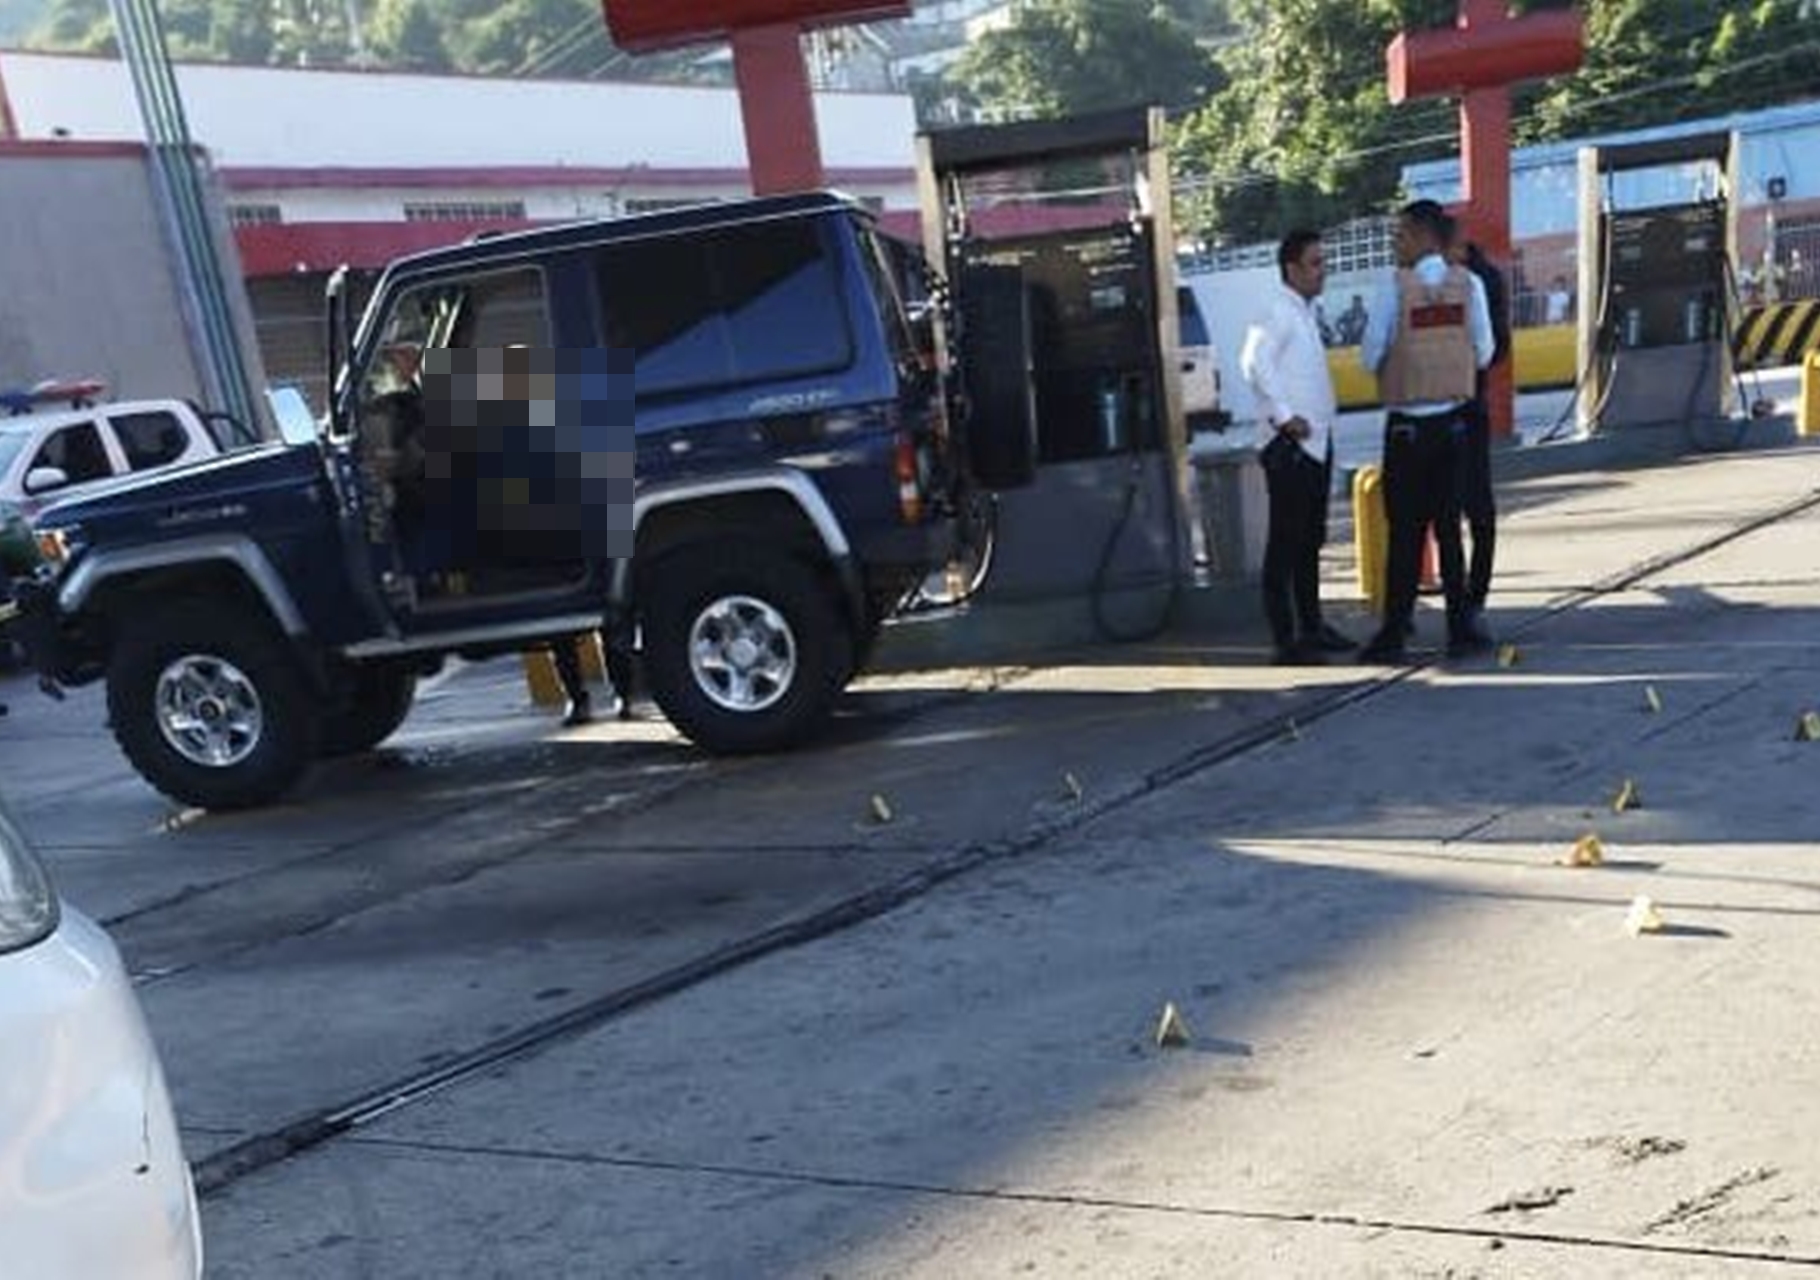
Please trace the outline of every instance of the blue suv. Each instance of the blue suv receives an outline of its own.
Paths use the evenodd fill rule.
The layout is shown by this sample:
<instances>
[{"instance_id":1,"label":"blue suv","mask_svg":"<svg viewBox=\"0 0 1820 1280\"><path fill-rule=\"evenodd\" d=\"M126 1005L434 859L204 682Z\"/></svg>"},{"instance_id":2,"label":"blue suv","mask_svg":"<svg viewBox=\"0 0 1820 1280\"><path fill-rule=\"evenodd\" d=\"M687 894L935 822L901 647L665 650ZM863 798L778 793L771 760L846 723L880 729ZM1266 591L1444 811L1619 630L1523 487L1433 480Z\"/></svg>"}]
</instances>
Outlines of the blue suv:
<instances>
[{"instance_id":1,"label":"blue suv","mask_svg":"<svg viewBox=\"0 0 1820 1280\"><path fill-rule=\"evenodd\" d=\"M917 252L882 235L865 209L836 195L816 194L756 200L488 238L399 260L382 274L356 329L340 281L329 292L332 404L320 440L262 447L109 488L48 510L36 527L44 567L20 587L21 635L39 673L70 686L105 679L111 727L128 759L153 786L184 803L217 809L262 805L284 794L317 758L365 750L388 737L408 713L416 680L453 655L487 659L603 628L636 649L651 695L679 731L710 752L761 752L797 744L822 724L887 619L951 556L976 469L967 461L964 381L946 311L921 296L930 279ZM1018 334L999 331L987 345L999 383L975 397L1026 414L1028 360L1005 359ZM987 442L991 469L1027 470L1028 420Z\"/></svg>"}]
</instances>

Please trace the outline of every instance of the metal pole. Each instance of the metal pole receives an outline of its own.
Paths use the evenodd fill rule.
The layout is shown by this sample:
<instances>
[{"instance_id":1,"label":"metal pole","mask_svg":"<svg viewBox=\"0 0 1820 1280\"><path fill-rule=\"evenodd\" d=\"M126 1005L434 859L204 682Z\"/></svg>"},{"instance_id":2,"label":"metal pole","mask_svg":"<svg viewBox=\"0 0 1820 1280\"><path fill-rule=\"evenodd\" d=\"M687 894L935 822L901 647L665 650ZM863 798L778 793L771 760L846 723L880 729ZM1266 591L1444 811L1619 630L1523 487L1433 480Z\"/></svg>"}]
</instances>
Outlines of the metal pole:
<instances>
[{"instance_id":1,"label":"metal pole","mask_svg":"<svg viewBox=\"0 0 1820 1280\"><path fill-rule=\"evenodd\" d=\"M122 53L131 74L152 157L154 184L181 259L180 288L193 314L204 351L204 375L216 404L256 429L262 418L256 411L221 264L215 229L209 218L199 160L187 125L154 0L110 0Z\"/></svg>"}]
</instances>

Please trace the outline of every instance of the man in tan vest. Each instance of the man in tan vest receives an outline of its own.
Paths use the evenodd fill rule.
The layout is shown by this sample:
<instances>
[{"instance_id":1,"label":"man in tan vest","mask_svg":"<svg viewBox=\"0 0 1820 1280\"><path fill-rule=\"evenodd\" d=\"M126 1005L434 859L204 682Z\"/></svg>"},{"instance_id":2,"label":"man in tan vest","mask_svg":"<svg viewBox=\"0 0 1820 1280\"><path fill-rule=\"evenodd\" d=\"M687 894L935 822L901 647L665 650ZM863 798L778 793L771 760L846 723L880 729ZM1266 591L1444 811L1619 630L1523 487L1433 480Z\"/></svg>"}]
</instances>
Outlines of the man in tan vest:
<instances>
[{"instance_id":1,"label":"man in tan vest","mask_svg":"<svg viewBox=\"0 0 1820 1280\"><path fill-rule=\"evenodd\" d=\"M1443 255L1451 222L1439 203L1421 199L1403 209L1396 234L1400 266L1371 311L1361 350L1361 361L1377 378L1388 418L1383 453L1383 485L1389 524L1386 605L1382 626L1360 655L1365 661L1398 664L1406 661L1405 644L1416 600L1422 539L1429 525L1435 528L1447 605L1449 656L1461 656L1490 645L1477 622L1468 593L1460 532L1459 461L1478 373L1492 362L1495 340L1483 287L1471 271L1449 264Z\"/></svg>"}]
</instances>

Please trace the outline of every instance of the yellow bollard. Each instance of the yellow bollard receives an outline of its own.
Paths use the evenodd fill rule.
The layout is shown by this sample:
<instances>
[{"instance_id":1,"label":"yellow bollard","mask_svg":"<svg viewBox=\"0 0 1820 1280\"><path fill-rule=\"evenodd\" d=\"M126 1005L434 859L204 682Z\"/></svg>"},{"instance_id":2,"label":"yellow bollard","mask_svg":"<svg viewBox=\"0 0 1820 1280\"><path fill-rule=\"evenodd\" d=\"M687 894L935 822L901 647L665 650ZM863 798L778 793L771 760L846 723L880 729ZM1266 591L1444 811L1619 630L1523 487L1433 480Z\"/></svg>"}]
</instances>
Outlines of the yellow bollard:
<instances>
[{"instance_id":1,"label":"yellow bollard","mask_svg":"<svg viewBox=\"0 0 1820 1280\"><path fill-rule=\"evenodd\" d=\"M1355 473L1352 488L1356 567L1360 592L1375 614L1381 616L1385 609L1389 536L1387 515L1382 488L1382 473L1378 466L1364 466Z\"/></svg>"},{"instance_id":2,"label":"yellow bollard","mask_svg":"<svg viewBox=\"0 0 1820 1280\"><path fill-rule=\"evenodd\" d=\"M542 707L561 706L566 699L551 656L545 649L526 650L522 657L527 685L533 705ZM581 638L581 670L585 681L592 684L605 682L604 653L600 633L591 631Z\"/></svg>"},{"instance_id":3,"label":"yellow bollard","mask_svg":"<svg viewBox=\"0 0 1820 1280\"><path fill-rule=\"evenodd\" d=\"M1810 351L1805 355L1802 368L1800 400L1797 418L1797 433L1803 437L1820 436L1820 351Z\"/></svg>"}]
</instances>

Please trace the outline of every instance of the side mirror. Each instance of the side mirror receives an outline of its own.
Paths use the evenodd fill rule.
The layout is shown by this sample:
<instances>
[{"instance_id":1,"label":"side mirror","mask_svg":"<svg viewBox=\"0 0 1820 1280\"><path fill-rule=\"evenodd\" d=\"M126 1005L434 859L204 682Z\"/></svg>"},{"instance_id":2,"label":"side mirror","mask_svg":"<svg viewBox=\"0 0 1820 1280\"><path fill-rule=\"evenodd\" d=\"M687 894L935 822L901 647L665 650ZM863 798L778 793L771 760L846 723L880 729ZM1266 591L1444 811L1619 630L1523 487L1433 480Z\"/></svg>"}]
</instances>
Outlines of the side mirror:
<instances>
[{"instance_id":1,"label":"side mirror","mask_svg":"<svg viewBox=\"0 0 1820 1280\"><path fill-rule=\"evenodd\" d=\"M1029 293L1021 268L980 263L964 269L957 293L960 350L959 371L967 406L965 431L969 468L974 481L987 490L1002 491L1027 486L1035 480L1038 449L1033 317Z\"/></svg>"},{"instance_id":2,"label":"side mirror","mask_svg":"<svg viewBox=\"0 0 1820 1280\"><path fill-rule=\"evenodd\" d=\"M24 482L26 492L34 494L67 486L70 482L69 475L60 468L45 466L34 468L28 472Z\"/></svg>"}]
</instances>

